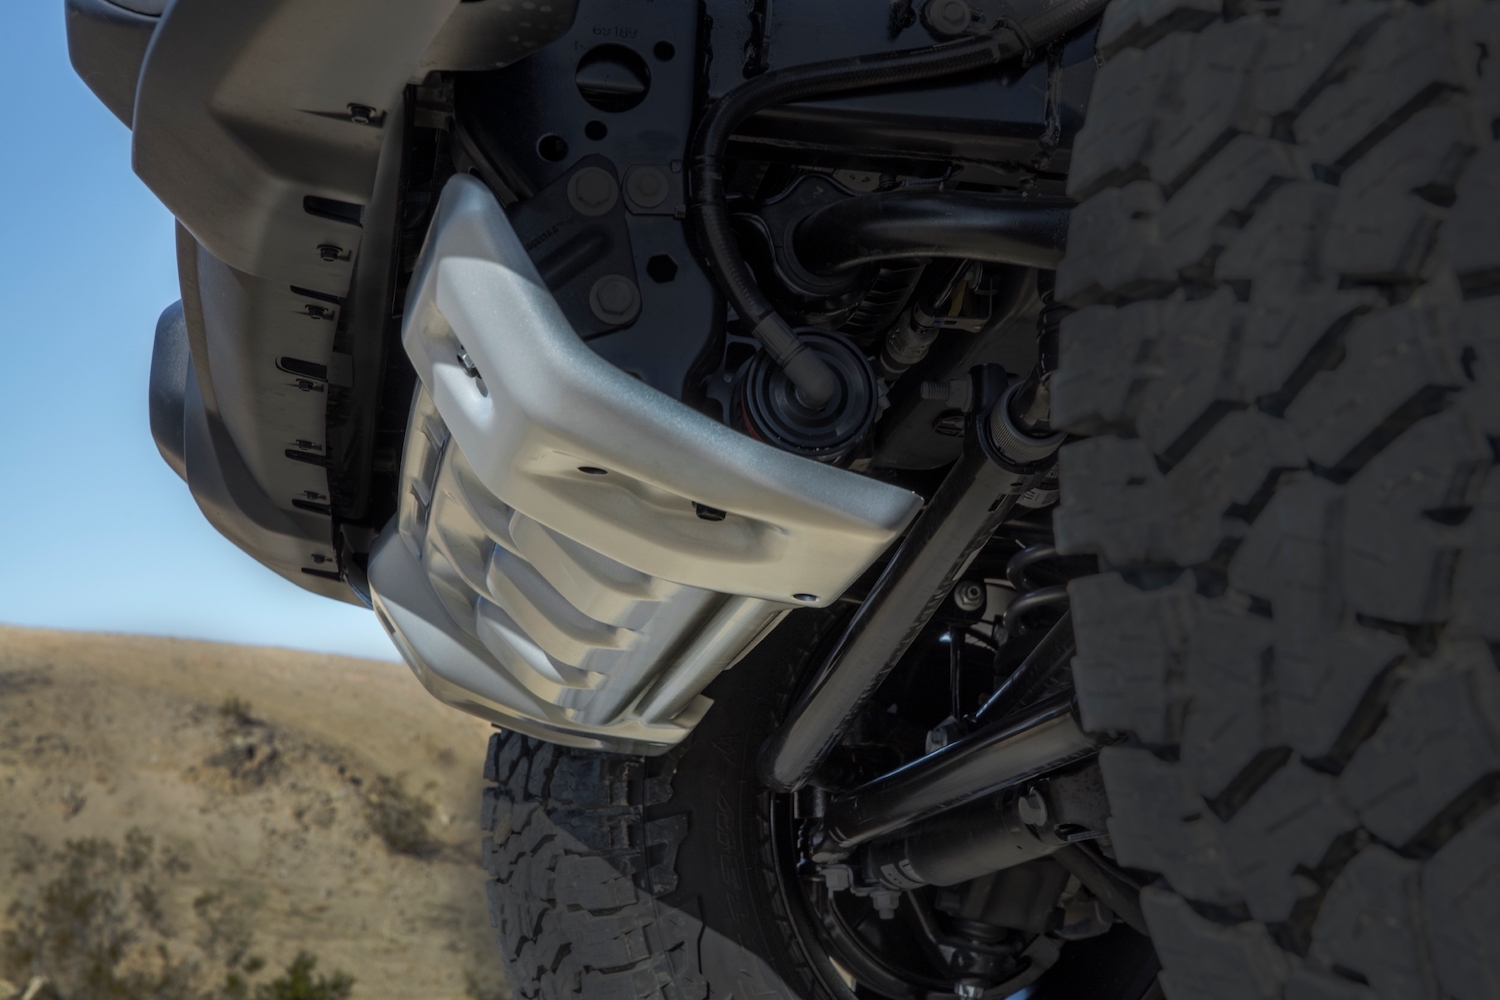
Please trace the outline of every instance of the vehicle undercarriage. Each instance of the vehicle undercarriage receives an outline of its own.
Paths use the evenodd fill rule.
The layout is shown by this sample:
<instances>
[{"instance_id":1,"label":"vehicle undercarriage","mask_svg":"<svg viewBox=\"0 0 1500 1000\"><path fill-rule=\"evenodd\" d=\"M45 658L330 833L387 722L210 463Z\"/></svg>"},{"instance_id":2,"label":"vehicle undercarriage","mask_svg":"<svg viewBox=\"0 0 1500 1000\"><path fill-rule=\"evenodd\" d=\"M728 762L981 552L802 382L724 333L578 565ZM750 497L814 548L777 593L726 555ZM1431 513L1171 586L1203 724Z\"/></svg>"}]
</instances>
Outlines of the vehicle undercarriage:
<instances>
[{"instance_id":1,"label":"vehicle undercarriage","mask_svg":"<svg viewBox=\"0 0 1500 1000\"><path fill-rule=\"evenodd\" d=\"M135 169L176 215L183 296L158 325L151 383L152 434L215 527L294 584L371 608L431 694L497 725L485 769L485 883L506 964L521 997L1012 997L1494 998L1500 803L1500 545L1494 164L1489 39L1500 34L1491 5L990 0L665 1L67 0L78 72L134 132Z\"/></svg>"}]
</instances>

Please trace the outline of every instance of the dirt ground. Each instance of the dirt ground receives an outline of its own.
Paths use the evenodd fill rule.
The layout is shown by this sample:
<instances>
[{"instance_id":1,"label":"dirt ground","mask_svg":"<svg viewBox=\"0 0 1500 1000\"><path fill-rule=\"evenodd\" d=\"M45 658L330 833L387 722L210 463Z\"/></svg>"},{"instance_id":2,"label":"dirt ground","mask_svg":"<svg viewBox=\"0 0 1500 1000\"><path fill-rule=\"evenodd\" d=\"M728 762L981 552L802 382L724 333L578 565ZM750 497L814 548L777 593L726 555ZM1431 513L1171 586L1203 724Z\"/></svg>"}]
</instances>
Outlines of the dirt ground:
<instances>
[{"instance_id":1,"label":"dirt ground","mask_svg":"<svg viewBox=\"0 0 1500 1000\"><path fill-rule=\"evenodd\" d=\"M86 936L53 926L65 910L93 926L118 914L124 951L112 974L121 982L143 982L167 969L190 984L177 993L154 985L149 996L254 996L302 951L316 955L318 972L351 974L354 1000L507 998L483 902L477 817L487 725L436 703L402 664L170 639L54 632L0 626L0 933L3 937L0 998L28 993L82 1000L96 988L69 985L64 950ZM34 979L57 964L52 995ZM82 883L85 868L101 885Z\"/></svg>"}]
</instances>

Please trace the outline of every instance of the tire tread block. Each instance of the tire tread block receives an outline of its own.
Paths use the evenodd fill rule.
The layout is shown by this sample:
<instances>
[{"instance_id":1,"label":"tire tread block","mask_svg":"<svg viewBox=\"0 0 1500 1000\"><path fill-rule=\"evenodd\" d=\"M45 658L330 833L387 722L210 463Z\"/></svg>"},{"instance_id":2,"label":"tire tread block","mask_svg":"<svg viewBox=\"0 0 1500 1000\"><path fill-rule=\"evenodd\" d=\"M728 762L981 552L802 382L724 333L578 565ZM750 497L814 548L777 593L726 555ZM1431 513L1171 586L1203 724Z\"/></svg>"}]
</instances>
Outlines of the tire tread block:
<instances>
[{"instance_id":1,"label":"tire tread block","mask_svg":"<svg viewBox=\"0 0 1500 1000\"><path fill-rule=\"evenodd\" d=\"M1097 44L1102 55L1108 57L1129 47L1140 48L1152 47L1156 41L1179 31L1190 31L1217 20L1222 10L1222 0L1119 0L1107 9L1101 27Z\"/></svg>"},{"instance_id":2,"label":"tire tread block","mask_svg":"<svg viewBox=\"0 0 1500 1000\"><path fill-rule=\"evenodd\" d=\"M482 817L492 835L485 838L481 857L492 878L486 886L492 920L517 997L557 1000L584 994L591 1000L702 1000L708 994L695 945L703 927L693 914L661 904L655 896L671 889L665 870L673 867L678 843L688 830L684 816L643 822L638 789L650 789L650 797L661 802L670 800L670 770L655 775L651 786L644 771L674 766L614 755L570 750L507 731L493 736L486 760L485 777L505 783L485 790ZM657 861L648 870L641 857L649 847Z\"/></svg>"},{"instance_id":3,"label":"tire tread block","mask_svg":"<svg viewBox=\"0 0 1500 1000\"><path fill-rule=\"evenodd\" d=\"M1500 211L1500 145L1491 144L1484 147L1469 162L1456 188L1455 201L1441 235L1442 251L1464 286L1481 290L1483 294L1493 294L1500 279Z\"/></svg>"},{"instance_id":4,"label":"tire tread block","mask_svg":"<svg viewBox=\"0 0 1500 1000\"><path fill-rule=\"evenodd\" d=\"M1194 37L1188 64L1177 87L1179 97L1171 111L1156 118L1147 162L1149 177L1169 190L1177 188L1238 133L1255 131L1259 123L1253 109L1254 72L1271 33L1263 20L1252 17L1210 24Z\"/></svg>"},{"instance_id":5,"label":"tire tread block","mask_svg":"<svg viewBox=\"0 0 1500 1000\"><path fill-rule=\"evenodd\" d=\"M1451 613L1451 587L1464 533L1445 523L1447 513L1472 508L1478 500L1491 459L1490 446L1467 413L1454 409L1418 422L1356 474L1347 486L1344 522L1344 594L1354 612L1376 619L1416 625L1447 620Z\"/></svg>"},{"instance_id":6,"label":"tire tread block","mask_svg":"<svg viewBox=\"0 0 1500 1000\"><path fill-rule=\"evenodd\" d=\"M1190 632L1194 595L1180 584L1150 592L1139 591L1113 573L1077 581L1069 586L1077 651L1072 667L1083 724L1090 731L1133 731L1148 743L1165 744L1176 740L1181 697L1182 660Z\"/></svg>"},{"instance_id":7,"label":"tire tread block","mask_svg":"<svg viewBox=\"0 0 1500 1000\"><path fill-rule=\"evenodd\" d=\"M1265 923L1282 923L1290 919L1297 902L1319 890L1315 882L1298 869L1315 870L1337 837L1358 828L1359 820L1340 796L1336 780L1295 763L1280 769L1258 790L1226 826L1223 834L1226 850L1252 916Z\"/></svg>"},{"instance_id":8,"label":"tire tread block","mask_svg":"<svg viewBox=\"0 0 1500 1000\"><path fill-rule=\"evenodd\" d=\"M1159 979L1168 1000L1280 1000L1291 964L1263 927L1250 923L1226 925L1198 916L1182 897L1151 886L1141 891L1141 904L1155 945L1165 968Z\"/></svg>"},{"instance_id":9,"label":"tire tread block","mask_svg":"<svg viewBox=\"0 0 1500 1000\"><path fill-rule=\"evenodd\" d=\"M1112 814L1108 825L1118 860L1124 866L1161 872L1176 892L1200 902L1228 906L1240 900L1243 891L1234 876L1222 843L1222 824L1191 788L1182 766L1161 760L1144 749L1108 747L1100 755L1101 769L1110 792Z\"/></svg>"},{"instance_id":10,"label":"tire tread block","mask_svg":"<svg viewBox=\"0 0 1500 1000\"><path fill-rule=\"evenodd\" d=\"M1486 647L1468 643L1425 665L1392 696L1387 717L1371 737L1358 749L1339 779L1344 796L1358 812L1365 826L1389 845L1406 845L1451 802L1477 783L1500 770L1500 676Z\"/></svg>"},{"instance_id":11,"label":"tire tread block","mask_svg":"<svg viewBox=\"0 0 1500 1000\"><path fill-rule=\"evenodd\" d=\"M1366 847L1343 868L1331 887L1314 926L1309 959L1324 970L1347 970L1363 977L1379 1000L1438 1000L1438 991L1431 960L1421 942L1420 863L1400 857L1380 844Z\"/></svg>"},{"instance_id":12,"label":"tire tread block","mask_svg":"<svg viewBox=\"0 0 1500 1000\"><path fill-rule=\"evenodd\" d=\"M1395 126L1444 91L1463 87L1467 81L1448 27L1443 18L1432 10L1402 5L1393 16L1381 22L1355 56L1353 70L1347 76L1323 90L1297 117L1293 127L1297 140L1315 163L1348 167L1387 130Z\"/></svg>"},{"instance_id":13,"label":"tire tread block","mask_svg":"<svg viewBox=\"0 0 1500 1000\"><path fill-rule=\"evenodd\" d=\"M1313 290L1324 293L1309 298L1322 300L1328 291L1319 262L1319 247L1328 217L1339 195L1326 185L1308 181L1294 181L1278 187L1239 233L1231 238L1215 262L1214 278L1221 283L1239 283L1250 288L1249 302L1264 309L1273 308L1287 300ZM1264 393L1279 387L1286 376L1269 388L1259 390Z\"/></svg>"},{"instance_id":14,"label":"tire tread block","mask_svg":"<svg viewBox=\"0 0 1500 1000\"><path fill-rule=\"evenodd\" d=\"M1492 808L1443 847L1424 867L1422 882L1426 918L1430 925L1437 976L1443 988L1456 1000L1495 1000L1500 993L1500 911L1500 806Z\"/></svg>"},{"instance_id":15,"label":"tire tread block","mask_svg":"<svg viewBox=\"0 0 1500 1000\"><path fill-rule=\"evenodd\" d=\"M1306 0L1285 6L1275 26L1277 37L1271 43L1257 75L1255 106L1260 113L1273 118L1296 113L1310 101L1321 85L1331 82L1344 58L1358 52L1360 34L1370 31L1373 24L1393 11L1396 5L1389 3L1341 3L1336 0Z\"/></svg>"},{"instance_id":16,"label":"tire tread block","mask_svg":"<svg viewBox=\"0 0 1500 1000\"><path fill-rule=\"evenodd\" d=\"M1181 740L1181 760L1193 788L1207 800L1219 796L1242 771L1263 752L1282 744L1270 660L1275 631L1270 621L1254 616L1206 609L1197 616L1184 660L1188 702Z\"/></svg>"},{"instance_id":17,"label":"tire tread block","mask_svg":"<svg viewBox=\"0 0 1500 1000\"><path fill-rule=\"evenodd\" d=\"M1500 258L1500 3L1430 4L1305 0L1171 25L1177 6L1117 2L1106 17L1098 107L1118 107L1109 121L1090 120L1079 136L1070 193L1080 201L1057 282L1058 298L1081 310L1064 321L1055 413L1080 439L1061 449L1062 501L1053 522L1061 551L1099 554L1109 573L1071 583L1079 648L1073 670L1085 724L1127 736L1100 757L1113 808L1109 826L1120 862L1165 876L1143 892L1169 998L1258 996L1297 1000L1500 1000L1500 819L1493 818L1500 782Z\"/></svg>"},{"instance_id":18,"label":"tire tread block","mask_svg":"<svg viewBox=\"0 0 1500 1000\"><path fill-rule=\"evenodd\" d=\"M1454 622L1449 626L1457 632L1477 635L1492 643L1500 643L1500 468L1492 467L1488 472L1477 503L1463 525L1469 541L1459 560L1454 587Z\"/></svg>"},{"instance_id":19,"label":"tire tread block","mask_svg":"<svg viewBox=\"0 0 1500 1000\"><path fill-rule=\"evenodd\" d=\"M1437 243L1438 231L1448 214L1443 202L1452 202L1460 174L1478 144L1465 109L1455 104L1422 109L1378 144L1340 178L1336 205L1327 223L1321 251L1321 265L1328 274L1371 281L1417 281Z\"/></svg>"},{"instance_id":20,"label":"tire tread block","mask_svg":"<svg viewBox=\"0 0 1500 1000\"><path fill-rule=\"evenodd\" d=\"M1464 378L1455 347L1443 315L1417 305L1387 308L1355 318L1344 342L1344 359L1335 369L1318 372L1288 408L1285 415L1302 439L1311 460L1323 468L1334 469L1424 390L1433 393L1455 390L1463 385Z\"/></svg>"},{"instance_id":21,"label":"tire tread block","mask_svg":"<svg viewBox=\"0 0 1500 1000\"><path fill-rule=\"evenodd\" d=\"M1106 187L1145 177L1159 105L1175 101L1180 78L1187 70L1191 44L1187 36L1175 35L1145 51L1129 48L1108 61L1097 73L1096 103L1075 140L1067 184L1068 196L1080 201ZM1129 3L1115 3L1108 8L1100 36L1102 49L1114 12L1128 8Z\"/></svg>"}]
</instances>

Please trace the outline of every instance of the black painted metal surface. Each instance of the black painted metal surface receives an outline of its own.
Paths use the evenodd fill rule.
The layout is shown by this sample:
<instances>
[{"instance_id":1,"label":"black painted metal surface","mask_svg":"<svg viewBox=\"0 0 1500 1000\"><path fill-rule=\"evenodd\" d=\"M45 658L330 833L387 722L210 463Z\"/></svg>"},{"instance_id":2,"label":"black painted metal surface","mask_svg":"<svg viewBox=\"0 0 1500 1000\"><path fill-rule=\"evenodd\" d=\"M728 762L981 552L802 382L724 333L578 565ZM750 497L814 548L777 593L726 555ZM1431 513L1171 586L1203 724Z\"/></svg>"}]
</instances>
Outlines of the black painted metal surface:
<instances>
[{"instance_id":1,"label":"black painted metal surface","mask_svg":"<svg viewBox=\"0 0 1500 1000\"><path fill-rule=\"evenodd\" d=\"M1072 714L1071 695L1064 695L1036 709L1018 721L990 726L830 801L824 820L824 834L834 844L845 849L890 833L919 819L965 804L1094 754L1102 741L1081 731Z\"/></svg>"},{"instance_id":2,"label":"black painted metal surface","mask_svg":"<svg viewBox=\"0 0 1500 1000\"><path fill-rule=\"evenodd\" d=\"M832 274L884 259L921 257L947 257L1040 268L1055 268L1065 249L1070 203L1060 199L964 192L943 192L920 188L870 194L837 202L808 215L796 228L793 245L798 263L816 274Z\"/></svg>"},{"instance_id":3,"label":"black painted metal surface","mask_svg":"<svg viewBox=\"0 0 1500 1000\"><path fill-rule=\"evenodd\" d=\"M788 792L805 784L850 723L853 716L906 651L947 595L972 557L1007 516L1035 476L1007 471L988 459L971 432L969 444L907 536L868 597L852 619L830 657L761 752L761 776L774 788Z\"/></svg>"}]
</instances>

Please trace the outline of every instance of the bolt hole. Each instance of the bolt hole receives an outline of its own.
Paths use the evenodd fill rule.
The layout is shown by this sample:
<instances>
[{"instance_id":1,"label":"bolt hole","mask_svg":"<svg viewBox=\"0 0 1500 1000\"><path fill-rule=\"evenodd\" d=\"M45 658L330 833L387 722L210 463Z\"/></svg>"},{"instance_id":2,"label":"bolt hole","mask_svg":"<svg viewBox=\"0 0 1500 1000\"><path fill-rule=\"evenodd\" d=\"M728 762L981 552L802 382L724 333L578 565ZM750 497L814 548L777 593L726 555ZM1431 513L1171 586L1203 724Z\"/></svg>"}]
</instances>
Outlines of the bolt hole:
<instances>
[{"instance_id":1,"label":"bolt hole","mask_svg":"<svg viewBox=\"0 0 1500 1000\"><path fill-rule=\"evenodd\" d=\"M694 502L693 504L697 517L703 520L713 522L717 522L725 520L727 514L724 510L711 507L702 503Z\"/></svg>"},{"instance_id":2,"label":"bolt hole","mask_svg":"<svg viewBox=\"0 0 1500 1000\"><path fill-rule=\"evenodd\" d=\"M670 42L664 41L658 41L653 48L653 54L659 61L666 62L670 61L675 55L675 48Z\"/></svg>"},{"instance_id":3,"label":"bolt hole","mask_svg":"<svg viewBox=\"0 0 1500 1000\"><path fill-rule=\"evenodd\" d=\"M656 283L661 284L673 281L678 271L678 266L674 259L668 254L659 254L653 256L648 260L646 268L648 276Z\"/></svg>"},{"instance_id":4,"label":"bolt hole","mask_svg":"<svg viewBox=\"0 0 1500 1000\"><path fill-rule=\"evenodd\" d=\"M591 120L585 124L584 132L587 138L594 141L598 141L602 140L607 136L608 132L607 126L602 121L596 120Z\"/></svg>"},{"instance_id":5,"label":"bolt hole","mask_svg":"<svg viewBox=\"0 0 1500 1000\"><path fill-rule=\"evenodd\" d=\"M578 468L578 471L590 475L599 476L608 475L608 470L602 468L590 466L583 466Z\"/></svg>"},{"instance_id":6,"label":"bolt hole","mask_svg":"<svg viewBox=\"0 0 1500 1000\"><path fill-rule=\"evenodd\" d=\"M561 136L554 134L546 134L539 139L537 145L538 154L543 158L552 162L560 162L567 157L569 150L568 144Z\"/></svg>"},{"instance_id":7,"label":"bolt hole","mask_svg":"<svg viewBox=\"0 0 1500 1000\"><path fill-rule=\"evenodd\" d=\"M795 600L805 603L813 603L817 602L818 598L816 595L802 593L792 595Z\"/></svg>"}]
</instances>

